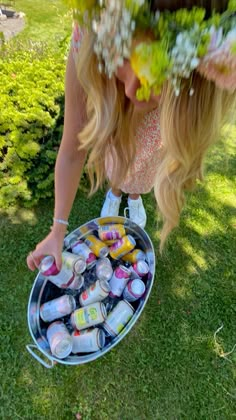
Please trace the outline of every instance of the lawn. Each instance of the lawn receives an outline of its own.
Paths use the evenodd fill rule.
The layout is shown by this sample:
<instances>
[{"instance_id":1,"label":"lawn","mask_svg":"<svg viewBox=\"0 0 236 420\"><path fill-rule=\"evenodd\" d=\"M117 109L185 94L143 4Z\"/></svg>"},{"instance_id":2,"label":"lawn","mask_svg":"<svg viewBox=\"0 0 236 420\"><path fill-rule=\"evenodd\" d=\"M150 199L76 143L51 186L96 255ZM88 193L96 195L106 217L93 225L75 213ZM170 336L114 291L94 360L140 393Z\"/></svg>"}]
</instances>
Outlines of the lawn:
<instances>
[{"instance_id":1,"label":"lawn","mask_svg":"<svg viewBox=\"0 0 236 420\"><path fill-rule=\"evenodd\" d=\"M151 237L156 251L156 274L152 293L145 309L136 325L120 344L102 358L85 365L74 367L59 365L48 371L29 355L25 348L32 340L28 331L26 314L29 295L35 275L27 269L25 262L26 255L48 231L53 213L53 201L43 200L35 209L12 208L7 212L1 212L0 225L1 272L0 295L1 318L0 331L1 336L0 393L1 398L0 418L4 420L20 419L27 420L69 420L75 418L75 413L81 412L83 420L178 420L182 419L229 420L236 418L236 350L228 355L236 342L236 304L235 269L236 265L235 222L235 146L236 126L230 125L223 129L221 141L209 154L206 167L206 178L188 198L188 202L182 216L180 227L172 234L162 257L158 251L160 219L155 210L155 202L152 194L144 196L148 217L147 230ZM58 22L49 11L56 7L62 17L65 12L59 2L31 1L18 0L19 9L27 13L29 26L20 36L32 36L37 23L37 32L45 41L47 32L50 39L58 30ZM85 189L81 189L78 193L70 219L70 230L98 216L104 196L103 190L88 200ZM48 11L44 26L44 9Z\"/></svg>"}]
</instances>

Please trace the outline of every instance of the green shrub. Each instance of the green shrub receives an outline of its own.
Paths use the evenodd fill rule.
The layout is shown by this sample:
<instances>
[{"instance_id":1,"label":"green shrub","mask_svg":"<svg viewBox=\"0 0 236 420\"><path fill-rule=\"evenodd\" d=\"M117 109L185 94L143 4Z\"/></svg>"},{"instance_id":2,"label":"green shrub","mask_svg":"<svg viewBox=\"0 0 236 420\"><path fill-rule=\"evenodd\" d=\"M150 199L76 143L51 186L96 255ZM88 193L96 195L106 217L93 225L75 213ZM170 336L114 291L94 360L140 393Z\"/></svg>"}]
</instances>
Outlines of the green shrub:
<instances>
[{"instance_id":1,"label":"green shrub","mask_svg":"<svg viewBox=\"0 0 236 420\"><path fill-rule=\"evenodd\" d=\"M40 43L16 44L4 45L1 50L0 69L1 76L0 81L1 98L0 127L0 207L7 207L20 201L25 205L34 205L42 197L49 197L53 195L53 171L57 152L62 132L64 105L64 81L66 48L69 40L63 40L53 47Z\"/></svg>"}]
</instances>

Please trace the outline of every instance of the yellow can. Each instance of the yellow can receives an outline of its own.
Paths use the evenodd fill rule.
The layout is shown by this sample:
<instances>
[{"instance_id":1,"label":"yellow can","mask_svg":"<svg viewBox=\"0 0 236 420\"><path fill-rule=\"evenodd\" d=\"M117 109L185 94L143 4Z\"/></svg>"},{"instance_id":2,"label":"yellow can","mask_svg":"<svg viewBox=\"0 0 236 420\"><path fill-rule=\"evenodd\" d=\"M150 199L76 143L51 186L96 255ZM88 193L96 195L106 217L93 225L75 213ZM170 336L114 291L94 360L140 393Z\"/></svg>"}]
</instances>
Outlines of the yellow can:
<instances>
[{"instance_id":1,"label":"yellow can","mask_svg":"<svg viewBox=\"0 0 236 420\"><path fill-rule=\"evenodd\" d=\"M110 256L114 259L119 259L121 258L135 248L136 244L136 242L134 238L130 235L126 235L120 239L115 243L112 245L111 246L109 252L110 252Z\"/></svg>"},{"instance_id":2,"label":"yellow can","mask_svg":"<svg viewBox=\"0 0 236 420\"><path fill-rule=\"evenodd\" d=\"M145 254L142 250L138 249L135 249L130 252L122 257L122 260L127 262L134 263L140 260L144 260L146 259L146 255Z\"/></svg>"},{"instance_id":3,"label":"yellow can","mask_svg":"<svg viewBox=\"0 0 236 420\"><path fill-rule=\"evenodd\" d=\"M100 240L94 235L88 235L85 240L85 244L89 247L96 256L102 258L107 256L109 252L109 250L106 244Z\"/></svg>"}]
</instances>

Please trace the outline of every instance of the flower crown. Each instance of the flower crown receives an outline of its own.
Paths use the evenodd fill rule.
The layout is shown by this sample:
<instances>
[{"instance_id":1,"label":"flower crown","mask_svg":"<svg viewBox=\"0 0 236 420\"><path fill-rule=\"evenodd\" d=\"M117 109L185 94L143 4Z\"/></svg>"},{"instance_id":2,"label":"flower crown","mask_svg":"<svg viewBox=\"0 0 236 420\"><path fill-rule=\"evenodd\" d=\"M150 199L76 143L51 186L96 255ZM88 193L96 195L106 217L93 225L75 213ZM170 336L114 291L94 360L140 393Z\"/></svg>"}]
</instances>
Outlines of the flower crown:
<instances>
[{"instance_id":1,"label":"flower crown","mask_svg":"<svg viewBox=\"0 0 236 420\"><path fill-rule=\"evenodd\" d=\"M146 0L68 0L73 10L74 18L81 25L86 27L95 34L94 50L98 58L99 71L107 73L108 77L112 77L118 67L123 65L125 59L129 59L132 67L140 82L140 87L137 91L137 99L142 100L148 100L151 92L158 95L165 81L169 80L172 84L176 95L180 93L181 85L184 80L189 81L189 94L192 95L191 79L194 71L198 72L207 79L213 81L221 88L233 92L236 88L236 0L230 0L226 11L221 14L213 12L209 18L205 19L206 10L204 8L194 7L190 10L184 8L173 12L166 11L153 13L150 9L150 2ZM144 41L139 43L135 48L132 44L133 36L139 32L152 34Z\"/></svg>"}]
</instances>

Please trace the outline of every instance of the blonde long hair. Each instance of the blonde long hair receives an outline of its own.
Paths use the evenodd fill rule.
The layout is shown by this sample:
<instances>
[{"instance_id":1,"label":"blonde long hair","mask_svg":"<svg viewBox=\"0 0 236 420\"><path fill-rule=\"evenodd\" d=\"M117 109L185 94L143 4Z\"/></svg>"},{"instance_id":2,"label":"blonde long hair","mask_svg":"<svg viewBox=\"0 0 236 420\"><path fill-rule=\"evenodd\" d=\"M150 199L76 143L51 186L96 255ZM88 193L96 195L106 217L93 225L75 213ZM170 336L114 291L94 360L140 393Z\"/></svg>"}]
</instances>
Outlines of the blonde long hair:
<instances>
[{"instance_id":1,"label":"blonde long hair","mask_svg":"<svg viewBox=\"0 0 236 420\"><path fill-rule=\"evenodd\" d=\"M203 179L203 161L209 147L217 140L224 116L235 102L235 96L217 88L214 83L208 81L195 72L192 79L192 86L195 92L193 96L189 97L189 83L182 87L180 96L176 97L171 85L167 82L163 88L160 103L160 124L163 147L161 163L158 162L157 174L154 186L154 191L158 206L163 216L163 225L160 248L162 249L165 241L172 229L178 225L181 211L185 201L184 191L194 188L197 179ZM125 97L124 88L116 78L109 79L98 71L97 60L93 51L94 35L86 34L83 40L77 65L78 78L87 96L87 123L79 134L79 147L90 152L87 163L89 176L91 183L91 193L93 193L102 185L106 178L105 157L108 151L113 154L115 163L111 183L113 187L118 187L125 178L134 160L136 150L134 138L139 116L136 114L134 106ZM187 1L188 4L198 5L196 1ZM179 1L170 1L174 8ZM228 3L224 0L223 2L217 2L218 6ZM203 5L204 1L199 0L199 5Z\"/></svg>"}]
</instances>

